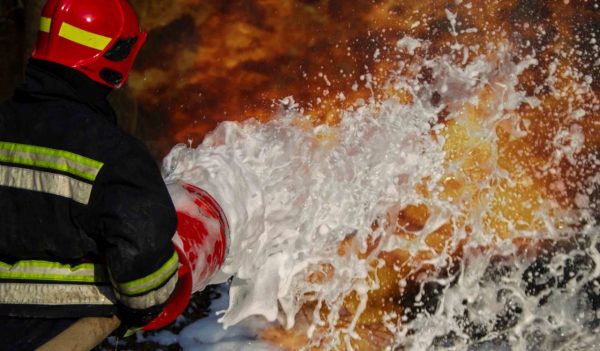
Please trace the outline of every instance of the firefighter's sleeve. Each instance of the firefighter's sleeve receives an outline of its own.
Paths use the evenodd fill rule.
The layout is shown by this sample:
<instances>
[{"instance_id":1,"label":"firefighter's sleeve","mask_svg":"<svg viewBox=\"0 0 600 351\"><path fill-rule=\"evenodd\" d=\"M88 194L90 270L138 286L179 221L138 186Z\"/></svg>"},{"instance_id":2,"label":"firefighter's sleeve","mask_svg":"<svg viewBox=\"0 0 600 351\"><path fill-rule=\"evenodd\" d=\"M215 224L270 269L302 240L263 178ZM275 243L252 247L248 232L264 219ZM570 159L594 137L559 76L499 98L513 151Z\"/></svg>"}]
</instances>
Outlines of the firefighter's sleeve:
<instances>
[{"instance_id":1,"label":"firefighter's sleeve","mask_svg":"<svg viewBox=\"0 0 600 351\"><path fill-rule=\"evenodd\" d=\"M105 253L105 258L120 310L120 316L123 322L131 326L144 326L157 315L175 290L177 282L178 257L171 241L177 222L175 210L157 166L142 143L136 141L123 150L121 150L104 165L97 177L92 196L92 211L96 220L101 252Z\"/></svg>"}]
</instances>

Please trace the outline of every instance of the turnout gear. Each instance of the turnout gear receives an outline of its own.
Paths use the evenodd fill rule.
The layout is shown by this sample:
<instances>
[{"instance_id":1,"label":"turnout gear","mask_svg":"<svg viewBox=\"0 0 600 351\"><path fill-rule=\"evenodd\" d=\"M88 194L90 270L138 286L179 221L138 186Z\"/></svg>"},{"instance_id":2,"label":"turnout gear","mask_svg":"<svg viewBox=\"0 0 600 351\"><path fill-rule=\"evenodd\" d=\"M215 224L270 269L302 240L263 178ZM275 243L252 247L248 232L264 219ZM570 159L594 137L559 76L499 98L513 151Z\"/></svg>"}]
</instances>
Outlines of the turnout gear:
<instances>
[{"instance_id":1,"label":"turnout gear","mask_svg":"<svg viewBox=\"0 0 600 351\"><path fill-rule=\"evenodd\" d=\"M139 50L145 41L147 34L141 31L137 17L127 0L49 0L43 9L39 30L39 36L33 52L33 58L55 62L77 70L81 72L91 79L112 88L117 88L124 84Z\"/></svg>"},{"instance_id":2,"label":"turnout gear","mask_svg":"<svg viewBox=\"0 0 600 351\"><path fill-rule=\"evenodd\" d=\"M171 241L177 221L174 207L158 168L143 144L118 128L114 112L105 98L110 89L92 81L78 71L46 61L31 60L28 67L25 82L12 99L0 105L0 262L0 315L33 318L74 318L88 316L107 316L117 313L124 322L134 326L142 326L156 316L176 289L179 260Z\"/></svg>"}]
</instances>

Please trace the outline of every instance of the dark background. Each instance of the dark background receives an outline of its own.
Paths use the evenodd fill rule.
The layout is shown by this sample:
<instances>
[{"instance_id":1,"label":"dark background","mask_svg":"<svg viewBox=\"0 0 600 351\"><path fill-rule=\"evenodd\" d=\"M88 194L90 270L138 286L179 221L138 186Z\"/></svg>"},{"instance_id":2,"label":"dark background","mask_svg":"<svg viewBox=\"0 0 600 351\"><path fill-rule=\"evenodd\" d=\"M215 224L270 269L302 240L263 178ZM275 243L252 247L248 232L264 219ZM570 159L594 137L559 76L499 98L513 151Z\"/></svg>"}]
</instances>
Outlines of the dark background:
<instances>
[{"instance_id":1,"label":"dark background","mask_svg":"<svg viewBox=\"0 0 600 351\"><path fill-rule=\"evenodd\" d=\"M2 59L0 59L0 99L4 99L10 95L15 85L20 81L26 60L28 57L34 42L37 31L33 23L38 23L38 18L44 0L30 0L26 1L18 0L0 0L0 50Z\"/></svg>"}]
</instances>

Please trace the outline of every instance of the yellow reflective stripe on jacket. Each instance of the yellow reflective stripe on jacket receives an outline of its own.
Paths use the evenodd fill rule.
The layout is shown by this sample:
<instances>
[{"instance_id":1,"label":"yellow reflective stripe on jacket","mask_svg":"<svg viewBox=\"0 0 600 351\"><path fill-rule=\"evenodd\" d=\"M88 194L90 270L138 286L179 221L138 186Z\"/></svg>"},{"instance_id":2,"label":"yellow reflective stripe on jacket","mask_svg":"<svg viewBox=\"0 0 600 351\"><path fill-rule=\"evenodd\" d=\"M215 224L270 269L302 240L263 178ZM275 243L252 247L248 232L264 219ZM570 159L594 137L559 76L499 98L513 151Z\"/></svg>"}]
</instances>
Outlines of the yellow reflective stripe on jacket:
<instances>
[{"instance_id":1,"label":"yellow reflective stripe on jacket","mask_svg":"<svg viewBox=\"0 0 600 351\"><path fill-rule=\"evenodd\" d=\"M174 252L171 258L160 268L151 274L145 277L129 282L117 284L118 291L122 295L132 296L142 294L155 289L165 283L168 279L172 277L177 270L179 265L178 253Z\"/></svg>"},{"instance_id":2,"label":"yellow reflective stripe on jacket","mask_svg":"<svg viewBox=\"0 0 600 351\"><path fill-rule=\"evenodd\" d=\"M92 185L65 175L35 170L23 168L6 166L0 164L0 186L4 186L21 189L46 193L69 198L84 205L88 205L92 190Z\"/></svg>"},{"instance_id":3,"label":"yellow reflective stripe on jacket","mask_svg":"<svg viewBox=\"0 0 600 351\"><path fill-rule=\"evenodd\" d=\"M61 282L98 283L110 283L104 266L89 263L76 265L68 265L55 262L35 260L22 260L11 265L0 261L0 280L33 280L38 281Z\"/></svg>"},{"instance_id":4,"label":"yellow reflective stripe on jacket","mask_svg":"<svg viewBox=\"0 0 600 351\"><path fill-rule=\"evenodd\" d=\"M47 17L43 17L43 15L40 20L40 23L39 30L43 32L49 33L51 27L52 19Z\"/></svg>"},{"instance_id":5,"label":"yellow reflective stripe on jacket","mask_svg":"<svg viewBox=\"0 0 600 351\"><path fill-rule=\"evenodd\" d=\"M21 165L38 167L56 170L64 172L92 181L94 181L103 166L103 163L68 151L60 150L44 147L14 143L6 142L0 142L0 161L8 162Z\"/></svg>"},{"instance_id":6,"label":"yellow reflective stripe on jacket","mask_svg":"<svg viewBox=\"0 0 600 351\"><path fill-rule=\"evenodd\" d=\"M101 51L105 49L111 41L112 39L109 37L87 31L69 24L63 21L59 32L59 36L79 44Z\"/></svg>"},{"instance_id":7,"label":"yellow reflective stripe on jacket","mask_svg":"<svg viewBox=\"0 0 600 351\"><path fill-rule=\"evenodd\" d=\"M165 303L169 298L175 289L178 279L177 274L173 274L169 280L164 285L157 289L142 295L136 296L126 296L121 294L115 290L115 294L118 300L126 306L133 309L145 309Z\"/></svg>"}]
</instances>

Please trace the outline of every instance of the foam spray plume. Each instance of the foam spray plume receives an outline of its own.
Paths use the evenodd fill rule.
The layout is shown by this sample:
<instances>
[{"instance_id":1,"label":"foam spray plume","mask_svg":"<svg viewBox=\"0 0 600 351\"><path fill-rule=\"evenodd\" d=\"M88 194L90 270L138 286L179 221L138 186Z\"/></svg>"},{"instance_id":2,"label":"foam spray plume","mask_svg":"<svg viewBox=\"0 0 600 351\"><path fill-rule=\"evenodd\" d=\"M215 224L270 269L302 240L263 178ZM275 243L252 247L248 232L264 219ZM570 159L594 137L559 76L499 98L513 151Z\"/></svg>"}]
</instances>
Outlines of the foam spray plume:
<instances>
[{"instance_id":1,"label":"foam spray plume","mask_svg":"<svg viewBox=\"0 0 600 351\"><path fill-rule=\"evenodd\" d=\"M164 160L166 182L186 181L207 190L223 207L231 227L232 244L222 272L232 276L230 305L222 320L225 326L232 325L257 314L280 324L264 330L262 337L290 349L339 349L378 350L397 347L409 349L589 349L600 343L596 335L597 326L599 254L596 247L598 191L598 129L600 105L597 94L597 68L584 67L577 52L532 47L526 40L517 44L501 33L486 45L470 43L459 34L478 30L461 28L458 14L445 10L451 36L446 51L436 50L434 41L401 35L388 51L388 71L362 74L356 86L371 93L339 110L339 118L329 123L317 123L310 111L290 97L280 99L278 112L268 121L223 122L196 148L178 144ZM598 67L598 47L592 45L586 54L594 57L586 64Z\"/></svg>"}]
</instances>

